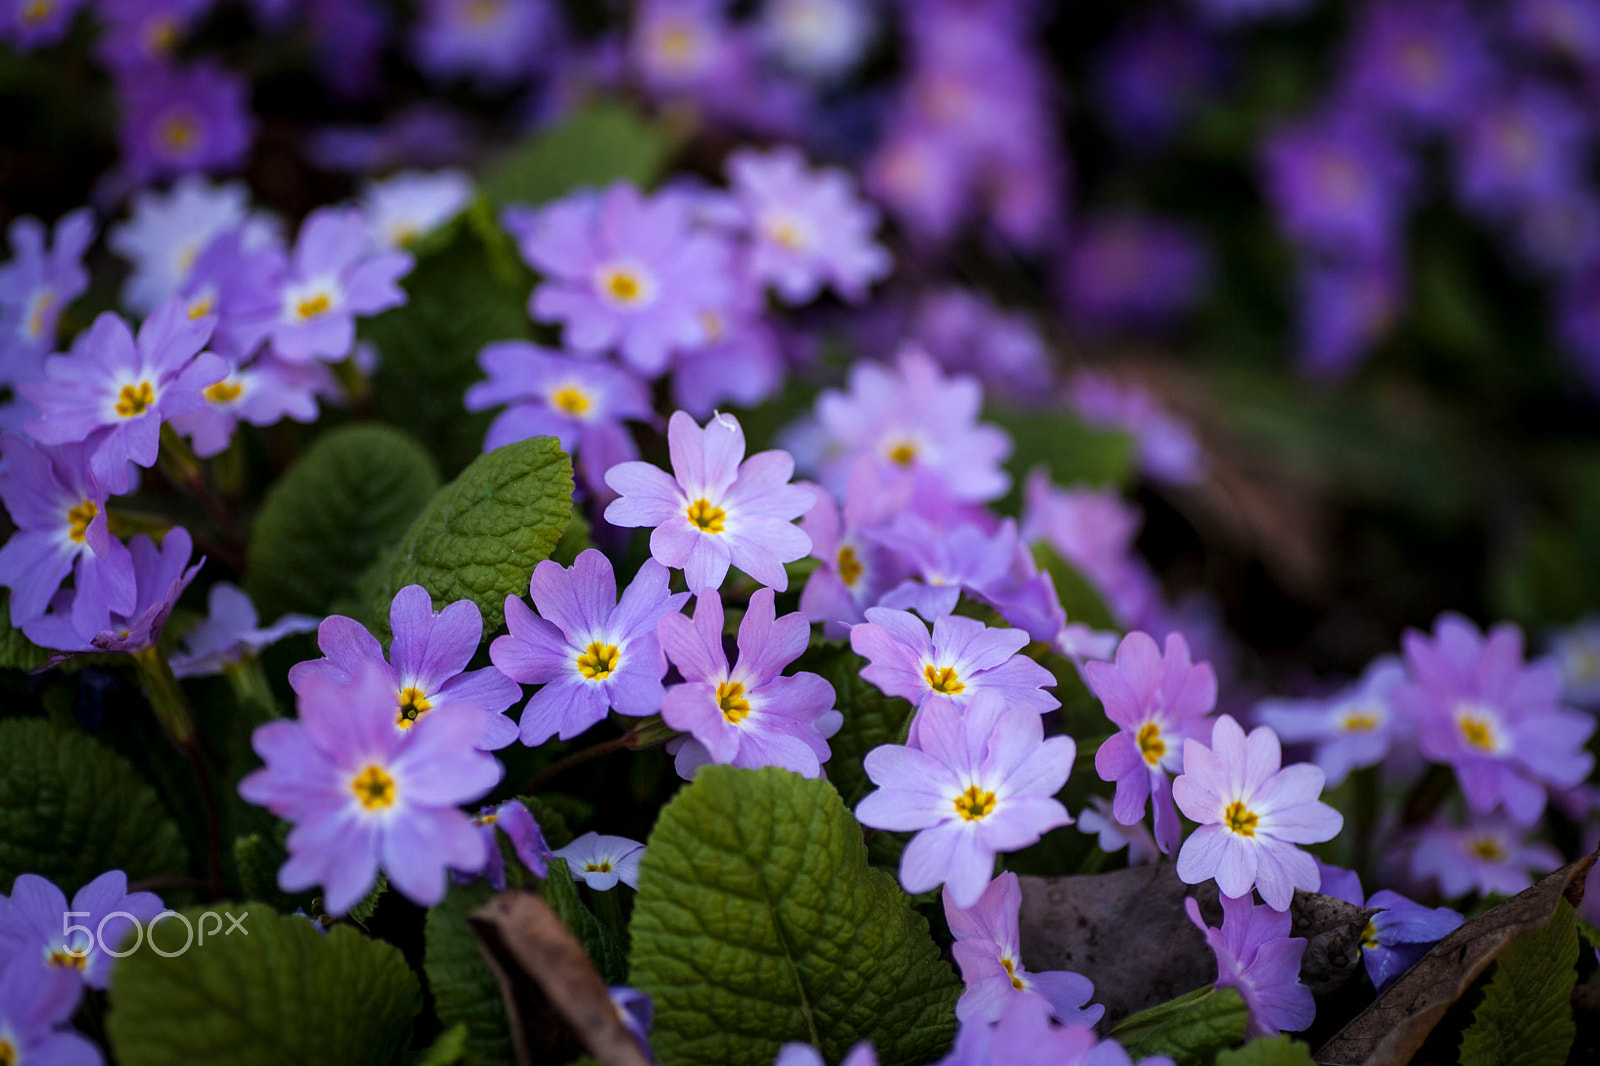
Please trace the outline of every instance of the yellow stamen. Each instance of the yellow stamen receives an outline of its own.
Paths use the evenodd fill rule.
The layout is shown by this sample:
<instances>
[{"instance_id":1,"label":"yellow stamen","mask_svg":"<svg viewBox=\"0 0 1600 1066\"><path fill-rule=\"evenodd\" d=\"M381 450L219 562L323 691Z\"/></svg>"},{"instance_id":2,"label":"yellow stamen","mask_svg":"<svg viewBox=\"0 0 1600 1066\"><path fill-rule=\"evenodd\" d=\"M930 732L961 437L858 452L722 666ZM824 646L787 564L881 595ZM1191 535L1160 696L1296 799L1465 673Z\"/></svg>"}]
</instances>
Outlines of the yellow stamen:
<instances>
[{"instance_id":1,"label":"yellow stamen","mask_svg":"<svg viewBox=\"0 0 1600 1066\"><path fill-rule=\"evenodd\" d=\"M995 794L990 791L983 791L975 784L968 787L966 791L954 799L954 807L963 820L970 821L980 820L992 812L997 802Z\"/></svg>"},{"instance_id":2,"label":"yellow stamen","mask_svg":"<svg viewBox=\"0 0 1600 1066\"><path fill-rule=\"evenodd\" d=\"M837 555L837 570L840 578L848 587L852 587L860 578L863 572L863 567L855 551L852 546L846 545L840 548Z\"/></svg>"},{"instance_id":3,"label":"yellow stamen","mask_svg":"<svg viewBox=\"0 0 1600 1066\"><path fill-rule=\"evenodd\" d=\"M326 312L331 308L331 301L327 293L319 293L314 296L299 300L296 306L296 313L301 320L313 318Z\"/></svg>"},{"instance_id":4,"label":"yellow stamen","mask_svg":"<svg viewBox=\"0 0 1600 1066\"><path fill-rule=\"evenodd\" d=\"M91 500L85 499L67 511L67 517L69 524L69 538L76 543L85 543L87 530L99 513L97 505Z\"/></svg>"},{"instance_id":5,"label":"yellow stamen","mask_svg":"<svg viewBox=\"0 0 1600 1066\"><path fill-rule=\"evenodd\" d=\"M368 810L375 810L389 807L395 802L396 796L395 781L384 770L375 765L368 765L362 772L352 779L351 788L363 807Z\"/></svg>"},{"instance_id":6,"label":"yellow stamen","mask_svg":"<svg viewBox=\"0 0 1600 1066\"><path fill-rule=\"evenodd\" d=\"M768 220L765 230L768 237L776 244L790 251L797 251L804 247L805 239L803 231L792 219L782 216Z\"/></svg>"},{"instance_id":7,"label":"yellow stamen","mask_svg":"<svg viewBox=\"0 0 1600 1066\"><path fill-rule=\"evenodd\" d=\"M703 532L711 534L722 534L725 529L726 513L722 508L711 505L708 500L701 498L693 502L686 510L689 522Z\"/></svg>"},{"instance_id":8,"label":"yellow stamen","mask_svg":"<svg viewBox=\"0 0 1600 1066\"><path fill-rule=\"evenodd\" d=\"M0 1039L0 1066L14 1066L19 1062L20 1054L14 1045L8 1039Z\"/></svg>"},{"instance_id":9,"label":"yellow stamen","mask_svg":"<svg viewBox=\"0 0 1600 1066\"><path fill-rule=\"evenodd\" d=\"M213 293L207 292L202 294L189 304L187 311L188 317L191 321L212 313L215 309L215 297Z\"/></svg>"},{"instance_id":10,"label":"yellow stamen","mask_svg":"<svg viewBox=\"0 0 1600 1066\"><path fill-rule=\"evenodd\" d=\"M618 668L619 650L615 645L604 645L598 642L594 642L589 645L584 654L578 657L576 661L580 675L589 680L605 680Z\"/></svg>"},{"instance_id":11,"label":"yellow stamen","mask_svg":"<svg viewBox=\"0 0 1600 1066\"><path fill-rule=\"evenodd\" d=\"M181 112L164 116L159 123L157 135L159 143L173 155L184 155L191 151L199 139L200 133L200 124L193 115Z\"/></svg>"},{"instance_id":12,"label":"yellow stamen","mask_svg":"<svg viewBox=\"0 0 1600 1066\"><path fill-rule=\"evenodd\" d=\"M890 460L901 466L910 466L915 460L917 456L917 449L915 445L909 442L902 442L892 447L888 453Z\"/></svg>"},{"instance_id":13,"label":"yellow stamen","mask_svg":"<svg viewBox=\"0 0 1600 1066\"><path fill-rule=\"evenodd\" d=\"M214 383L202 390L204 397L211 403L220 405L230 403L238 399L244 390L242 384L225 380Z\"/></svg>"},{"instance_id":14,"label":"yellow stamen","mask_svg":"<svg viewBox=\"0 0 1600 1066\"><path fill-rule=\"evenodd\" d=\"M721 682L717 689L717 700L719 708L728 723L736 725L751 713L751 705L744 695L744 687L741 682Z\"/></svg>"},{"instance_id":15,"label":"yellow stamen","mask_svg":"<svg viewBox=\"0 0 1600 1066\"><path fill-rule=\"evenodd\" d=\"M1137 734L1137 742L1140 750L1146 762L1154 767L1164 755L1166 750L1165 741L1161 738L1159 724L1150 721L1140 728Z\"/></svg>"},{"instance_id":16,"label":"yellow stamen","mask_svg":"<svg viewBox=\"0 0 1600 1066\"><path fill-rule=\"evenodd\" d=\"M965 686L956 671L953 667L938 667L929 663L925 668L924 673L925 679L933 691L945 695L955 695L964 691Z\"/></svg>"},{"instance_id":17,"label":"yellow stamen","mask_svg":"<svg viewBox=\"0 0 1600 1066\"><path fill-rule=\"evenodd\" d=\"M1236 800L1225 809L1225 825L1234 832L1244 837L1254 837L1259 820L1259 816L1248 810L1242 801Z\"/></svg>"},{"instance_id":18,"label":"yellow stamen","mask_svg":"<svg viewBox=\"0 0 1600 1066\"><path fill-rule=\"evenodd\" d=\"M32 28L46 21L54 11L56 5L54 0L28 0L22 6L19 16L19 20L24 27Z\"/></svg>"},{"instance_id":19,"label":"yellow stamen","mask_svg":"<svg viewBox=\"0 0 1600 1066\"><path fill-rule=\"evenodd\" d=\"M1469 703L1462 703L1455 708L1455 717L1463 738L1468 747L1480 752L1493 752L1500 749L1494 719L1485 709Z\"/></svg>"},{"instance_id":20,"label":"yellow stamen","mask_svg":"<svg viewBox=\"0 0 1600 1066\"><path fill-rule=\"evenodd\" d=\"M1371 950L1378 947L1377 932L1374 923L1369 920L1366 925L1362 933L1361 940L1361 945L1363 949Z\"/></svg>"},{"instance_id":21,"label":"yellow stamen","mask_svg":"<svg viewBox=\"0 0 1600 1066\"><path fill-rule=\"evenodd\" d=\"M1344 715L1341 721L1341 729L1348 733L1363 733L1375 731L1379 724L1379 716L1370 712L1353 711Z\"/></svg>"},{"instance_id":22,"label":"yellow stamen","mask_svg":"<svg viewBox=\"0 0 1600 1066\"><path fill-rule=\"evenodd\" d=\"M556 407L572 415L577 416L584 414L591 406L591 402L587 394L576 386L569 385L558 390L551 395L551 403Z\"/></svg>"},{"instance_id":23,"label":"yellow stamen","mask_svg":"<svg viewBox=\"0 0 1600 1066\"><path fill-rule=\"evenodd\" d=\"M150 383L146 381L136 385L125 385L121 388L115 410L120 416L129 418L141 415L155 402L155 393Z\"/></svg>"},{"instance_id":24,"label":"yellow stamen","mask_svg":"<svg viewBox=\"0 0 1600 1066\"><path fill-rule=\"evenodd\" d=\"M30 337L39 339L45 331L47 319L56 306L58 298L54 290L45 290L37 295L34 299L27 320L27 331Z\"/></svg>"},{"instance_id":25,"label":"yellow stamen","mask_svg":"<svg viewBox=\"0 0 1600 1066\"><path fill-rule=\"evenodd\" d=\"M180 34L180 26L178 20L171 16L162 16L152 21L146 29L145 40L147 53L153 56L163 56L172 52L178 42Z\"/></svg>"},{"instance_id":26,"label":"yellow stamen","mask_svg":"<svg viewBox=\"0 0 1600 1066\"><path fill-rule=\"evenodd\" d=\"M50 967L59 968L69 968L81 971L86 969L88 962L88 950L84 951L80 954L69 951L64 947L50 952L46 962Z\"/></svg>"},{"instance_id":27,"label":"yellow stamen","mask_svg":"<svg viewBox=\"0 0 1600 1066\"><path fill-rule=\"evenodd\" d=\"M498 815L492 811L482 815L475 819L475 823L480 826L494 825L498 819Z\"/></svg>"},{"instance_id":28,"label":"yellow stamen","mask_svg":"<svg viewBox=\"0 0 1600 1066\"><path fill-rule=\"evenodd\" d=\"M1498 839L1493 837L1482 837L1472 841L1469 845L1469 849L1473 855L1484 861L1494 863L1504 862L1507 857L1506 851Z\"/></svg>"},{"instance_id":29,"label":"yellow stamen","mask_svg":"<svg viewBox=\"0 0 1600 1066\"><path fill-rule=\"evenodd\" d=\"M606 873L611 872L612 867L609 861L602 861L598 864L591 862L585 864L584 872L595 872Z\"/></svg>"},{"instance_id":30,"label":"yellow stamen","mask_svg":"<svg viewBox=\"0 0 1600 1066\"><path fill-rule=\"evenodd\" d=\"M1001 960L1006 971L1010 977L1013 988L1020 991L1025 989L1025 984L1017 974L1013 961L1008 957L1003 956Z\"/></svg>"},{"instance_id":31,"label":"yellow stamen","mask_svg":"<svg viewBox=\"0 0 1600 1066\"><path fill-rule=\"evenodd\" d=\"M406 687L399 692L396 725L402 729L408 729L423 715L431 709L431 703L424 692L414 687Z\"/></svg>"}]
</instances>

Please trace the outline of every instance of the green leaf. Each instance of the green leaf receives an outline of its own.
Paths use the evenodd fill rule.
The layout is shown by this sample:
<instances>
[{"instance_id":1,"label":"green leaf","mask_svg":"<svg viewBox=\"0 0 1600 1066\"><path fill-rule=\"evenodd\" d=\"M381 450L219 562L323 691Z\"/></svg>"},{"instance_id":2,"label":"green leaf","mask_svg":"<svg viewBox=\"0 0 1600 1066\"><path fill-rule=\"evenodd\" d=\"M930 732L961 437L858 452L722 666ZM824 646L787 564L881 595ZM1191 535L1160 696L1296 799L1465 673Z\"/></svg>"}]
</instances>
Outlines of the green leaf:
<instances>
[{"instance_id":1,"label":"green leaf","mask_svg":"<svg viewBox=\"0 0 1600 1066\"><path fill-rule=\"evenodd\" d=\"M31 671L39 669L48 664L50 652L30 642L21 631L12 627L10 623L9 598L10 589L0 589L0 669Z\"/></svg>"},{"instance_id":2,"label":"green leaf","mask_svg":"<svg viewBox=\"0 0 1600 1066\"><path fill-rule=\"evenodd\" d=\"M280 915L259 902L191 908L181 913L197 926L204 910L246 912L242 922L249 935L212 936L180 952L181 932L175 919L159 925L160 945L172 958L142 948L118 962L111 985L107 1033L120 1066L188 1066L195 1063L227 1063L231 1066L388 1066L405 1047L422 1000L418 982L398 949L339 924L324 935L301 917Z\"/></svg>"},{"instance_id":3,"label":"green leaf","mask_svg":"<svg viewBox=\"0 0 1600 1066\"><path fill-rule=\"evenodd\" d=\"M666 805L648 842L631 924L633 985L652 996L657 1011L651 1044L669 1066L768 1066L783 1042L806 1041L819 1047L827 1061L838 1061L857 1041L871 1040L883 1066L929 1062L944 1052L954 1032L953 1006L961 987L927 932L927 925L891 878L869 867L859 828L830 784L773 767L753 771L708 765Z\"/></svg>"},{"instance_id":4,"label":"green leaf","mask_svg":"<svg viewBox=\"0 0 1600 1066\"><path fill-rule=\"evenodd\" d=\"M446 1027L465 1026L466 1034L467 1060L477 1066L508 1066L516 1060L500 988L467 925L465 916L488 901L493 893L485 881L463 886L452 886L445 900L428 912L425 927L424 969L439 1021Z\"/></svg>"},{"instance_id":5,"label":"green leaf","mask_svg":"<svg viewBox=\"0 0 1600 1066\"><path fill-rule=\"evenodd\" d=\"M463 1024L458 1024L444 1031L429 1048L414 1060L414 1066L453 1066L468 1060L468 1028Z\"/></svg>"},{"instance_id":6,"label":"green leaf","mask_svg":"<svg viewBox=\"0 0 1600 1066\"><path fill-rule=\"evenodd\" d=\"M513 150L489 167L480 184L481 191L493 202L545 203L581 186L603 186L619 179L647 187L661 175L674 147L660 127L642 120L634 110L617 102L602 102L580 111L561 125Z\"/></svg>"},{"instance_id":7,"label":"green leaf","mask_svg":"<svg viewBox=\"0 0 1600 1066\"><path fill-rule=\"evenodd\" d=\"M1573 907L1563 899L1546 926L1523 934L1496 958L1493 968L1482 981L1483 998L1474 1012L1472 1024L1463 1032L1459 1061L1462 1066L1562 1066L1577 1034L1570 999L1576 980L1578 935Z\"/></svg>"},{"instance_id":8,"label":"green leaf","mask_svg":"<svg viewBox=\"0 0 1600 1066\"><path fill-rule=\"evenodd\" d=\"M1013 441L1013 454L1006 465L1013 478L1012 490L998 507L1011 514L1020 509L1023 481L1034 467L1044 467L1056 484L1064 487L1085 484L1096 486L1115 486L1131 482L1135 471L1135 450L1133 438L1122 432L1091 427L1068 413L1053 409L1047 413L1011 410L988 411L988 418L1007 430Z\"/></svg>"},{"instance_id":9,"label":"green leaf","mask_svg":"<svg viewBox=\"0 0 1600 1066\"><path fill-rule=\"evenodd\" d=\"M448 234L442 246L419 255L415 268L402 284L407 293L407 303L363 322L362 335L376 346L381 357L371 382L374 411L380 418L407 431L426 446L449 476L458 472L480 453L494 412L467 412L462 405L466 388L484 376L477 360L482 347L492 342L533 337L525 305L534 279L489 215L487 228L472 224L488 212L481 200Z\"/></svg>"},{"instance_id":10,"label":"green leaf","mask_svg":"<svg viewBox=\"0 0 1600 1066\"><path fill-rule=\"evenodd\" d=\"M1097 630L1119 630L1120 628L1100 593L1082 572L1063 558L1049 543L1042 541L1033 546L1033 555L1040 569L1050 574L1058 597L1070 622L1084 623Z\"/></svg>"},{"instance_id":11,"label":"green leaf","mask_svg":"<svg viewBox=\"0 0 1600 1066\"><path fill-rule=\"evenodd\" d=\"M1179 1066L1211 1066L1218 1053L1243 1040L1249 1016L1248 1009L1237 991L1231 987L1219 989L1207 987L1124 1019L1109 1034L1125 1045L1134 1060L1160 1055L1169 1056Z\"/></svg>"},{"instance_id":12,"label":"green leaf","mask_svg":"<svg viewBox=\"0 0 1600 1066\"><path fill-rule=\"evenodd\" d=\"M1287 1035L1281 1034L1274 1037L1257 1039L1238 1049L1224 1051L1217 1056L1214 1066L1316 1066L1308 1045L1293 1040Z\"/></svg>"},{"instance_id":13,"label":"green leaf","mask_svg":"<svg viewBox=\"0 0 1600 1066\"><path fill-rule=\"evenodd\" d=\"M505 597L525 594L535 565L550 556L569 520L573 487L571 463L554 437L534 437L481 455L456 479L435 495L402 538L380 600L373 605L374 615L387 615L376 608L404 586L418 583L428 589L437 604L471 598L483 612L486 633L501 627Z\"/></svg>"},{"instance_id":14,"label":"green leaf","mask_svg":"<svg viewBox=\"0 0 1600 1066\"><path fill-rule=\"evenodd\" d=\"M107 870L122 869L131 881L189 874L188 857L178 830L155 792L127 760L79 730L60 727L39 719L0 720L0 885L9 886L18 874L29 872L49 878L68 895Z\"/></svg>"},{"instance_id":15,"label":"green leaf","mask_svg":"<svg viewBox=\"0 0 1600 1066\"><path fill-rule=\"evenodd\" d=\"M340 600L352 597L361 571L387 546L396 544L439 487L438 476L428 455L404 432L378 425L353 425L326 432L268 491L253 526L244 585L264 620L292 611L322 615Z\"/></svg>"},{"instance_id":16,"label":"green leaf","mask_svg":"<svg viewBox=\"0 0 1600 1066\"><path fill-rule=\"evenodd\" d=\"M799 668L817 673L834 687L836 707L844 717L843 725L829 742L832 754L825 766L827 777L835 786L847 807L852 807L873 788L862 767L864 756L875 747L903 742L913 709L909 702L901 698L887 696L859 675L868 662L844 644L827 643L809 649L799 664Z\"/></svg>"},{"instance_id":17,"label":"green leaf","mask_svg":"<svg viewBox=\"0 0 1600 1066\"><path fill-rule=\"evenodd\" d=\"M608 985L623 985L628 980L628 961L626 948L581 900L565 859L550 859L548 874L540 888L541 895L582 944L591 961Z\"/></svg>"}]
</instances>

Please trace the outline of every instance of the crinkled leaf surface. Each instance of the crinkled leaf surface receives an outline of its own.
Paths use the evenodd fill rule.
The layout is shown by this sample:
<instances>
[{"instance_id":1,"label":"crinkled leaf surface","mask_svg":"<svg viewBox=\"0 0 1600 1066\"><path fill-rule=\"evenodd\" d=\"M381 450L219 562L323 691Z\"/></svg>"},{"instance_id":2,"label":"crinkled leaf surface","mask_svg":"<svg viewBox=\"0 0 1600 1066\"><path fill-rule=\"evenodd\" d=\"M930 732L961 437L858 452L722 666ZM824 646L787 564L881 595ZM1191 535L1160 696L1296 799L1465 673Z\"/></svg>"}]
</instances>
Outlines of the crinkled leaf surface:
<instances>
[{"instance_id":1,"label":"crinkled leaf surface","mask_svg":"<svg viewBox=\"0 0 1600 1066\"><path fill-rule=\"evenodd\" d=\"M0 720L0 887L7 891L17 874L32 872L51 879L68 895L108 869L122 869L131 880L187 875L189 866L181 835L154 790L138 774L132 764L85 733L37 719Z\"/></svg>"},{"instance_id":2,"label":"crinkled leaf surface","mask_svg":"<svg viewBox=\"0 0 1600 1066\"><path fill-rule=\"evenodd\" d=\"M434 496L401 540L380 599L384 604L402 587L417 583L428 589L437 605L467 598L475 602L483 612L486 634L501 626L506 595L525 595L535 565L550 556L571 516L572 467L554 437L537 437L498 448L475 459L463 473Z\"/></svg>"},{"instance_id":3,"label":"crinkled leaf surface","mask_svg":"<svg viewBox=\"0 0 1600 1066\"><path fill-rule=\"evenodd\" d=\"M565 859L549 860L548 875L541 884L540 894L583 946L591 962L609 986L624 985L628 979L628 961L626 948L581 900ZM623 891L617 887L609 891Z\"/></svg>"},{"instance_id":4,"label":"crinkled leaf surface","mask_svg":"<svg viewBox=\"0 0 1600 1066\"><path fill-rule=\"evenodd\" d=\"M515 1061L512 1040L498 982L482 954L466 921L466 915L486 903L493 896L488 884L482 881L463 886L452 886L445 900L430 910L426 918L424 968L438 1018L445 1027L465 1026L466 1060L478 1066L508 1066Z\"/></svg>"},{"instance_id":5,"label":"crinkled leaf surface","mask_svg":"<svg viewBox=\"0 0 1600 1066\"><path fill-rule=\"evenodd\" d=\"M1472 1024L1463 1032L1459 1058L1460 1066L1562 1066L1577 1032L1570 999L1577 977L1578 936L1573 907L1562 899L1546 927L1525 933L1498 956L1483 985L1483 998L1474 1012Z\"/></svg>"},{"instance_id":6,"label":"crinkled leaf surface","mask_svg":"<svg viewBox=\"0 0 1600 1066\"><path fill-rule=\"evenodd\" d=\"M48 664L50 652L30 642L20 630L13 628L10 623L9 601L10 589L0 589L0 669L12 669L28 671L36 670Z\"/></svg>"},{"instance_id":7,"label":"crinkled leaf surface","mask_svg":"<svg viewBox=\"0 0 1600 1066\"><path fill-rule=\"evenodd\" d=\"M1219 1052L1243 1040L1249 1017L1248 1009L1236 990L1230 987L1197 991L1124 1020L1112 1033L1128 1049L1135 1061L1157 1055L1169 1056L1178 1066L1210 1066Z\"/></svg>"},{"instance_id":8,"label":"crinkled leaf surface","mask_svg":"<svg viewBox=\"0 0 1600 1066\"><path fill-rule=\"evenodd\" d=\"M709 765L665 807L647 845L631 927L633 985L651 995L657 1010L652 1045L664 1066L769 1066L782 1043L802 1040L819 1046L826 1060L836 1063L856 1041L871 1040L883 1066L926 1063L939 1057L953 1035L959 983L928 934L927 926L892 879L868 866L860 829L831 785L773 767L753 771Z\"/></svg>"},{"instance_id":9,"label":"crinkled leaf surface","mask_svg":"<svg viewBox=\"0 0 1600 1066\"><path fill-rule=\"evenodd\" d=\"M888 696L860 676L860 670L868 663L846 645L832 642L809 649L797 667L817 673L834 687L836 707L844 717L842 728L829 742L832 754L824 770L848 807L852 807L873 788L861 765L866 754L875 747L903 742L912 711L911 704L902 698Z\"/></svg>"},{"instance_id":10,"label":"crinkled leaf surface","mask_svg":"<svg viewBox=\"0 0 1600 1066\"><path fill-rule=\"evenodd\" d=\"M353 597L361 571L385 548L398 542L439 488L439 477L428 454L406 433L380 425L353 425L323 434L268 492L254 521L244 585L264 620L292 611L322 615L342 599Z\"/></svg>"},{"instance_id":11,"label":"crinkled leaf surface","mask_svg":"<svg viewBox=\"0 0 1600 1066\"><path fill-rule=\"evenodd\" d=\"M118 962L111 986L107 1030L113 1051L122 1066L192 1066L197 1063L227 1063L231 1066L388 1066L406 1045L423 998L416 978L397 949L340 924L324 934L302 917L280 915L260 903L213 905L215 911L245 912L243 933L212 937L168 958L144 947ZM182 943L182 930L170 918L158 927L162 949L174 953ZM180 912L196 924L206 906Z\"/></svg>"},{"instance_id":12,"label":"crinkled leaf surface","mask_svg":"<svg viewBox=\"0 0 1600 1066\"><path fill-rule=\"evenodd\" d=\"M1294 1041L1287 1035L1280 1034L1274 1037L1257 1039L1237 1049L1222 1052L1216 1059L1216 1066L1315 1066L1308 1045Z\"/></svg>"}]
</instances>

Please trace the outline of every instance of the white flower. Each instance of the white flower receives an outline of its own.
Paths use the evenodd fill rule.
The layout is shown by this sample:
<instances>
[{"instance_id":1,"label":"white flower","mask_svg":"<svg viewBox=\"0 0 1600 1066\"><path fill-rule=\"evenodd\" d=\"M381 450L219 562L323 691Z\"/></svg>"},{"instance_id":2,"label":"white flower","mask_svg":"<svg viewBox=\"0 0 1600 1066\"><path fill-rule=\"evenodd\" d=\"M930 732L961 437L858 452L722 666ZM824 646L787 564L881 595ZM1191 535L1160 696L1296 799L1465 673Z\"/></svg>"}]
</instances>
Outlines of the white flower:
<instances>
[{"instance_id":1,"label":"white flower","mask_svg":"<svg viewBox=\"0 0 1600 1066\"><path fill-rule=\"evenodd\" d=\"M639 866L645 850L644 844L619 836L605 836L590 832L579 837L565 847L554 852L555 856L566 860L572 877L585 883L592 891L608 891L621 881L637 889Z\"/></svg>"}]
</instances>

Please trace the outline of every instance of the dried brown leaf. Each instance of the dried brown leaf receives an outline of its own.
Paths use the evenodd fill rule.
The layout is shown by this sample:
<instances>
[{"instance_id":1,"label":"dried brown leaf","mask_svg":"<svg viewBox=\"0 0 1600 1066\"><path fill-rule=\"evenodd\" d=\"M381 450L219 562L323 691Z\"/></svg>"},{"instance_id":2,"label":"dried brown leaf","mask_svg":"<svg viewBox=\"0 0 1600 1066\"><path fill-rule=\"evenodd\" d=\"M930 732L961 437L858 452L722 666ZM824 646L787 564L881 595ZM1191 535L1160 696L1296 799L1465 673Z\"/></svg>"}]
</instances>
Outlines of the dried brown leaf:
<instances>
[{"instance_id":1,"label":"dried brown leaf","mask_svg":"<svg viewBox=\"0 0 1600 1066\"><path fill-rule=\"evenodd\" d=\"M1597 856L1589 855L1563 868L1511 899L1455 930L1378 996L1377 1000L1324 1044L1314 1057L1321 1066L1403 1066L1421 1049L1431 1031L1495 958L1520 935L1548 923L1563 897L1575 906L1582 901L1585 879Z\"/></svg>"},{"instance_id":2,"label":"dried brown leaf","mask_svg":"<svg viewBox=\"0 0 1600 1066\"><path fill-rule=\"evenodd\" d=\"M1338 898L1296 889L1291 905L1292 925L1291 935L1308 939L1301 966L1301 980L1319 997L1338 990L1362 965L1362 937L1368 922L1381 909L1359 907Z\"/></svg>"},{"instance_id":3,"label":"dried brown leaf","mask_svg":"<svg viewBox=\"0 0 1600 1066\"><path fill-rule=\"evenodd\" d=\"M647 1060L624 1025L604 983L581 944L553 910L540 897L523 891L500 894L466 918L503 991L518 1066L568 1061L587 1051L601 1066L647 1066Z\"/></svg>"}]
</instances>

